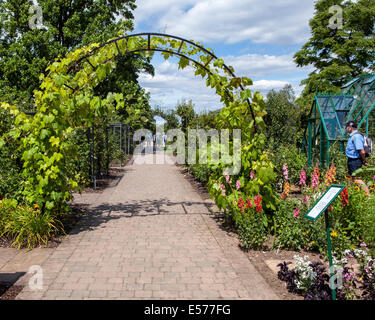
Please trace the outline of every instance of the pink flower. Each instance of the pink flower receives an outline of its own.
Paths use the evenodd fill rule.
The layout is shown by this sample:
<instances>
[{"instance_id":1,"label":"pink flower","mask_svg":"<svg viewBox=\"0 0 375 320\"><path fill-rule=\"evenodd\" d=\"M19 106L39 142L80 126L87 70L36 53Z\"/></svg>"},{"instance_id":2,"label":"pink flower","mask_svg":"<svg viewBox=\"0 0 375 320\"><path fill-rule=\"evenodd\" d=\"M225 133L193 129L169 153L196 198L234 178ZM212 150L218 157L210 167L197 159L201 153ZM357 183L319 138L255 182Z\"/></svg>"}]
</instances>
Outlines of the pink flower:
<instances>
[{"instance_id":1,"label":"pink flower","mask_svg":"<svg viewBox=\"0 0 375 320\"><path fill-rule=\"evenodd\" d=\"M298 219L300 214L300 209L298 208L297 207L294 211L294 217Z\"/></svg>"},{"instance_id":2,"label":"pink flower","mask_svg":"<svg viewBox=\"0 0 375 320\"><path fill-rule=\"evenodd\" d=\"M226 196L226 192L225 187L224 185L220 183L220 188L222 191L222 195L225 196Z\"/></svg>"},{"instance_id":3,"label":"pink flower","mask_svg":"<svg viewBox=\"0 0 375 320\"><path fill-rule=\"evenodd\" d=\"M283 172L284 178L285 180L289 180L288 173L288 168L287 164L284 164L283 167Z\"/></svg>"},{"instance_id":4,"label":"pink flower","mask_svg":"<svg viewBox=\"0 0 375 320\"><path fill-rule=\"evenodd\" d=\"M226 184L227 183L231 184L232 182L228 173L224 173L226 174L224 175L226 180Z\"/></svg>"},{"instance_id":5,"label":"pink flower","mask_svg":"<svg viewBox=\"0 0 375 320\"><path fill-rule=\"evenodd\" d=\"M237 179L236 185L236 189L239 190L241 186L241 182L238 180Z\"/></svg>"},{"instance_id":6,"label":"pink flower","mask_svg":"<svg viewBox=\"0 0 375 320\"><path fill-rule=\"evenodd\" d=\"M375 176L371 178L373 179L374 180L375 180Z\"/></svg>"},{"instance_id":7,"label":"pink flower","mask_svg":"<svg viewBox=\"0 0 375 320\"><path fill-rule=\"evenodd\" d=\"M227 183L229 183L230 179L229 175L227 174L229 173L225 173L225 175L224 175Z\"/></svg>"},{"instance_id":8,"label":"pink flower","mask_svg":"<svg viewBox=\"0 0 375 320\"><path fill-rule=\"evenodd\" d=\"M300 175L300 180L299 184L302 186L306 186L306 173L303 169Z\"/></svg>"},{"instance_id":9,"label":"pink flower","mask_svg":"<svg viewBox=\"0 0 375 320\"><path fill-rule=\"evenodd\" d=\"M250 178L252 181L255 177L255 172L252 170L250 174Z\"/></svg>"},{"instance_id":10,"label":"pink flower","mask_svg":"<svg viewBox=\"0 0 375 320\"><path fill-rule=\"evenodd\" d=\"M317 174L315 172L312 176L312 187L315 188L318 186L318 180L319 178Z\"/></svg>"},{"instance_id":11,"label":"pink flower","mask_svg":"<svg viewBox=\"0 0 375 320\"><path fill-rule=\"evenodd\" d=\"M306 196L303 198L303 202L307 204L309 203L309 200L310 202L309 196Z\"/></svg>"}]
</instances>

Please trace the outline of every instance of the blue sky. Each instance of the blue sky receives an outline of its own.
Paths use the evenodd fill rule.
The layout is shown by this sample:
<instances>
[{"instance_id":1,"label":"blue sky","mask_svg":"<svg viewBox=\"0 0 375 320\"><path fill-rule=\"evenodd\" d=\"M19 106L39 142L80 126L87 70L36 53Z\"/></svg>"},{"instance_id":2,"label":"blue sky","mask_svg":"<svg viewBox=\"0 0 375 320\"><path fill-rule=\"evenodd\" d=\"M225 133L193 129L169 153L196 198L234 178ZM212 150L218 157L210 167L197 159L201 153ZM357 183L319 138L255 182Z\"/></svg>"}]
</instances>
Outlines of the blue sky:
<instances>
[{"instance_id":1,"label":"blue sky","mask_svg":"<svg viewBox=\"0 0 375 320\"><path fill-rule=\"evenodd\" d=\"M134 33L143 32L162 32L201 42L206 47L213 49L216 56L223 58L226 64L234 67L237 76L247 76L254 81L253 90L261 92L264 96L272 89L280 89L288 83L292 85L297 95L301 93L300 81L305 78L312 68L298 68L293 61L293 56L310 37L309 19L313 18L314 8L314 0L308 0L157 0L136 0L137 8L134 12L135 18L135 28ZM140 83L151 95L151 106L159 106L163 108L174 108L179 101L192 99L197 112L205 110L213 110L223 107L213 90L205 87L205 82L199 77L195 77L192 69L178 70L177 57L165 61L157 52L153 60L156 73L154 77L144 74L140 75Z\"/></svg>"}]
</instances>

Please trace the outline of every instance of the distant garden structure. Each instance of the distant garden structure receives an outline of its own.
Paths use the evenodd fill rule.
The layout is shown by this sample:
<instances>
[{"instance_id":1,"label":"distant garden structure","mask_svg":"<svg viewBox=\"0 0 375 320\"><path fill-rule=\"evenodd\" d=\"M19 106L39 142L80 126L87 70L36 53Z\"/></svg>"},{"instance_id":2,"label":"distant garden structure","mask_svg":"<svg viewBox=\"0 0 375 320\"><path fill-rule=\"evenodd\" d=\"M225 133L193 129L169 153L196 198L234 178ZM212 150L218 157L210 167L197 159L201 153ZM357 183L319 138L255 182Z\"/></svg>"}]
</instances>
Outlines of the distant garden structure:
<instances>
[{"instance_id":1,"label":"distant garden structure","mask_svg":"<svg viewBox=\"0 0 375 320\"><path fill-rule=\"evenodd\" d=\"M365 74L352 79L341 87L341 93L316 93L314 98L312 107L309 115L307 128L304 136L303 147L308 156L308 163L309 167L313 166L313 162L318 159L322 167L328 166L330 162L330 146L336 142L338 142L342 151L344 151L344 147L347 140L344 123L353 119L358 125L359 131L364 134L373 139L375 138L375 74Z\"/></svg>"}]
</instances>

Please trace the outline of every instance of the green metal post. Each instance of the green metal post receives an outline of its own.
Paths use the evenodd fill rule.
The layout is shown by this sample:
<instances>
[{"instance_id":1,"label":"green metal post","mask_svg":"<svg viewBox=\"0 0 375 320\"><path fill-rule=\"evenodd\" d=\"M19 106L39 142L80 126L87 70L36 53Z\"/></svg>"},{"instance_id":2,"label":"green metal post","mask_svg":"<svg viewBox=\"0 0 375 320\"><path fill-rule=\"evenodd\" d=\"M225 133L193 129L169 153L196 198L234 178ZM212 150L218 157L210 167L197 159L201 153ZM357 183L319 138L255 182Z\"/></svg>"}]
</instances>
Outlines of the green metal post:
<instances>
[{"instance_id":1,"label":"green metal post","mask_svg":"<svg viewBox=\"0 0 375 320\"><path fill-rule=\"evenodd\" d=\"M308 123L308 167L310 168L312 165L312 133L312 125L310 120Z\"/></svg>"},{"instance_id":2,"label":"green metal post","mask_svg":"<svg viewBox=\"0 0 375 320\"><path fill-rule=\"evenodd\" d=\"M324 167L324 163L322 162L324 162L323 149L324 148L323 145L323 123L321 120L320 127L321 127L320 134L320 163L321 167Z\"/></svg>"},{"instance_id":3,"label":"green metal post","mask_svg":"<svg viewBox=\"0 0 375 320\"><path fill-rule=\"evenodd\" d=\"M370 115L373 109L375 109L375 103L373 103L371 107L369 109L366 114L359 123L358 126L358 128L360 128L364 120L368 118Z\"/></svg>"},{"instance_id":4,"label":"green metal post","mask_svg":"<svg viewBox=\"0 0 375 320\"><path fill-rule=\"evenodd\" d=\"M329 258L330 274L330 281L332 293L332 300L336 300L336 293L334 279L333 266L332 251L330 233L330 225L329 221L328 210L326 210L325 213L326 232L327 234L328 254Z\"/></svg>"}]
</instances>

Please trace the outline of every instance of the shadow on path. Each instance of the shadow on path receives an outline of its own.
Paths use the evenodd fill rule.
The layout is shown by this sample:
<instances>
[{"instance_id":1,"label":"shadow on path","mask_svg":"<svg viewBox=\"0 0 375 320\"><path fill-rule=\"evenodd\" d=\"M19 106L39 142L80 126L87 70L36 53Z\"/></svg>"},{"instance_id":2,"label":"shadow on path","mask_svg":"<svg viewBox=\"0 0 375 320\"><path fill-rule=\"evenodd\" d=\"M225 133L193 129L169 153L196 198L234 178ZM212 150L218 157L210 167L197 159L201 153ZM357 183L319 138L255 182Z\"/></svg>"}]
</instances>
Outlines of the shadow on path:
<instances>
[{"instance_id":1,"label":"shadow on path","mask_svg":"<svg viewBox=\"0 0 375 320\"><path fill-rule=\"evenodd\" d=\"M124 203L114 204L105 203L95 206L90 207L86 216L81 221L81 226L72 230L69 234L75 234L96 228L112 220L137 217L145 217L165 215L200 215L202 214L211 215L209 208L209 204L205 202L179 201L174 202L165 198L163 199L155 200L129 201ZM76 203L80 205L87 205L87 203Z\"/></svg>"}]
</instances>

